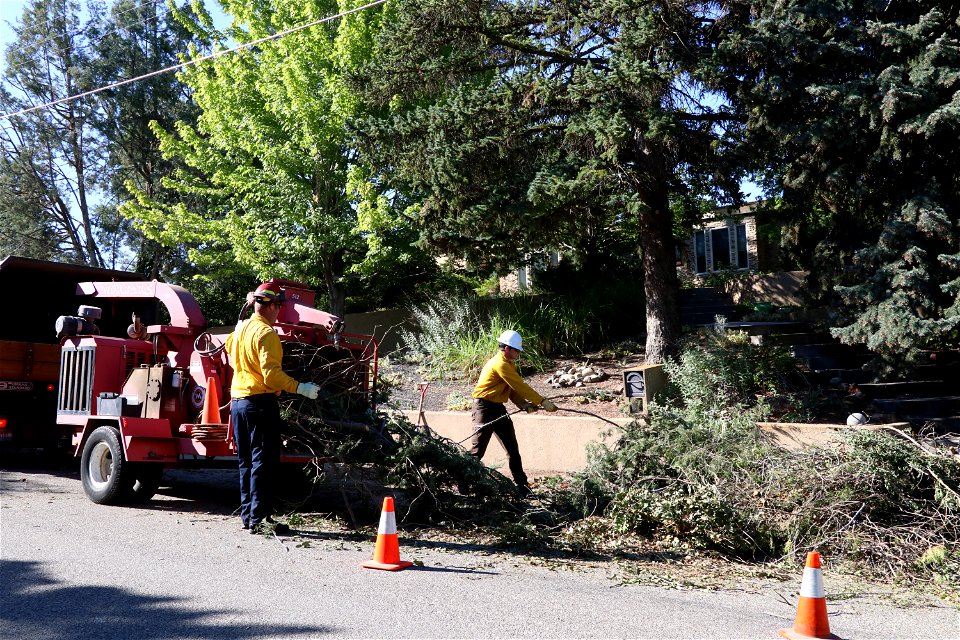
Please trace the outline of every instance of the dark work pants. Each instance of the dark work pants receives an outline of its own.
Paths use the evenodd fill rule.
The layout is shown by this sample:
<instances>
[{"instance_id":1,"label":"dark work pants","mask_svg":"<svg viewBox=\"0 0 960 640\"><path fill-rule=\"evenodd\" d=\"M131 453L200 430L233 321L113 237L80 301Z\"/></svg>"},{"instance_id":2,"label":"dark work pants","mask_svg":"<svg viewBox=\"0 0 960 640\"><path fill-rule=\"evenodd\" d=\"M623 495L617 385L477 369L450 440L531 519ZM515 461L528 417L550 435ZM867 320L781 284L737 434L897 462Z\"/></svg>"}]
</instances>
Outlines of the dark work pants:
<instances>
[{"instance_id":1,"label":"dark work pants","mask_svg":"<svg viewBox=\"0 0 960 640\"><path fill-rule=\"evenodd\" d=\"M472 437L470 455L479 459L484 455L492 435L495 435L507 454L509 468L514 480L518 486L527 487L528 479L522 468L522 461L512 420L508 415L504 404L481 399L475 399L471 416L473 426L476 431Z\"/></svg>"},{"instance_id":2,"label":"dark work pants","mask_svg":"<svg viewBox=\"0 0 960 640\"><path fill-rule=\"evenodd\" d=\"M241 502L240 515L244 526L253 527L272 515L274 483L280 456L280 431L281 421L277 396L273 394L260 394L243 398L232 399L231 412L239 464Z\"/></svg>"}]
</instances>

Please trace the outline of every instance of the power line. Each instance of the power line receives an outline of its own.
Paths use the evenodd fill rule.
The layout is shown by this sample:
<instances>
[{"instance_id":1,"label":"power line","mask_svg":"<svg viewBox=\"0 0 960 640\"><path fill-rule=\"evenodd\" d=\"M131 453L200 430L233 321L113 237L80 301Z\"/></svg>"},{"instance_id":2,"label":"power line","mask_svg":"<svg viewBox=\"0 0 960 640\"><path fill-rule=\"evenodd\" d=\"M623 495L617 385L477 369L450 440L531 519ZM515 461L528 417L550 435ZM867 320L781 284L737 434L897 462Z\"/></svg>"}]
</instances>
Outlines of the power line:
<instances>
[{"instance_id":1,"label":"power line","mask_svg":"<svg viewBox=\"0 0 960 640\"><path fill-rule=\"evenodd\" d=\"M10 113L0 114L0 120L8 120L14 117L65 103L152 77L181 69L223 55L251 47L327 22L385 3L388 0L375 0L368 4L333 15L325 17L310 23L288 29L266 37L207 55L132 78L116 82L108 85L70 96Z\"/></svg>"}]
</instances>

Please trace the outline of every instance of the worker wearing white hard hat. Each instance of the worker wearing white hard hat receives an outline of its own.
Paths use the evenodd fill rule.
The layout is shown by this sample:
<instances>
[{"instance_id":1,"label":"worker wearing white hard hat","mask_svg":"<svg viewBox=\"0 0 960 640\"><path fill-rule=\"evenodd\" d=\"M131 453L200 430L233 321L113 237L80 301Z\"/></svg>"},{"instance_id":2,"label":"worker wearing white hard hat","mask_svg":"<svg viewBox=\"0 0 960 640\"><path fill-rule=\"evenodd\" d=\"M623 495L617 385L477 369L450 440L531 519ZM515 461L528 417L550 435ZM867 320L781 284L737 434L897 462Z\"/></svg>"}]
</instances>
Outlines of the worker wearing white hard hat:
<instances>
[{"instance_id":1,"label":"worker wearing white hard hat","mask_svg":"<svg viewBox=\"0 0 960 640\"><path fill-rule=\"evenodd\" d=\"M509 467L514 480L523 495L530 493L527 477L522 467L522 463L513 423L506 410L505 403L510 400L529 413L535 412L539 406L550 412L557 411L556 405L539 394L522 380L516 367L516 359L522 351L522 338L516 331L506 330L498 338L499 351L485 363L472 395L474 399L472 418L474 433L471 440L470 454L479 459L483 457L491 437L495 434L507 454Z\"/></svg>"}]
</instances>

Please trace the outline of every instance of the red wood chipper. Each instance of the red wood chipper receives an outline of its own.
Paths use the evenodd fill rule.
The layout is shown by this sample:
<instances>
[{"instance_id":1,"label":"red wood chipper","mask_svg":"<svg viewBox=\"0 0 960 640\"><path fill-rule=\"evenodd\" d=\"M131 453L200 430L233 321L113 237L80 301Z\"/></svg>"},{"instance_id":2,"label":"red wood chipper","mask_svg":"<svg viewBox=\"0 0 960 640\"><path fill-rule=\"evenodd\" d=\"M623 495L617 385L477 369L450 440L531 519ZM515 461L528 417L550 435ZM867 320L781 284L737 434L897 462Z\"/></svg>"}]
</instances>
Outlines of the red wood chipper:
<instances>
[{"instance_id":1,"label":"red wood chipper","mask_svg":"<svg viewBox=\"0 0 960 640\"><path fill-rule=\"evenodd\" d=\"M212 335L195 298L180 286L154 282L86 282L78 284L78 293L106 304L118 300L140 300L162 304L170 321L166 324L144 324L136 313L125 337L100 335L96 323L102 309L91 305L81 306L77 316L62 317L56 322L62 345L57 408L57 424L71 426L74 455L81 457L81 480L87 496L96 503L109 504L149 499L157 491L165 466L221 466L237 459L230 418L229 393L232 370L223 348L225 335ZM373 336L344 333L342 319L313 307L315 294L303 283L277 279L270 281L285 290L286 302L274 327L287 348L291 342L316 347L315 356L327 362L330 379L313 381L342 387L372 408L377 364L377 343ZM305 463L311 456L285 450L283 461Z\"/></svg>"}]
</instances>

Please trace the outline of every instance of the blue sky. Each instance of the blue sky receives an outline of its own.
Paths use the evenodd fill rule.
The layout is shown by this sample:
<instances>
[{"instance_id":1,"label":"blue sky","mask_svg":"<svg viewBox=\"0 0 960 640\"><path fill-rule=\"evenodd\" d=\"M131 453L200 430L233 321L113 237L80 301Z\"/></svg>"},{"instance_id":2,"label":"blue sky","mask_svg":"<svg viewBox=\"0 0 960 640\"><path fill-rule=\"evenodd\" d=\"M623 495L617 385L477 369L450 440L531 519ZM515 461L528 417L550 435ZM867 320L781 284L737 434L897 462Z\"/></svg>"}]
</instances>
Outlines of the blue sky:
<instances>
[{"instance_id":1,"label":"blue sky","mask_svg":"<svg viewBox=\"0 0 960 640\"><path fill-rule=\"evenodd\" d=\"M14 35L10 25L16 22L22 14L24 7L28 4L28 0L0 0L0 51L5 50L6 46L13 41ZM206 0L205 4L216 22L219 24L226 19L223 14L218 3L213 0ZM146 0L138 0L142 2Z\"/></svg>"},{"instance_id":2,"label":"blue sky","mask_svg":"<svg viewBox=\"0 0 960 640\"><path fill-rule=\"evenodd\" d=\"M14 23L17 18L21 15L23 7L25 3L21 0L0 0L0 49L5 49L7 45L13 40L13 34L8 23Z\"/></svg>"}]
</instances>

